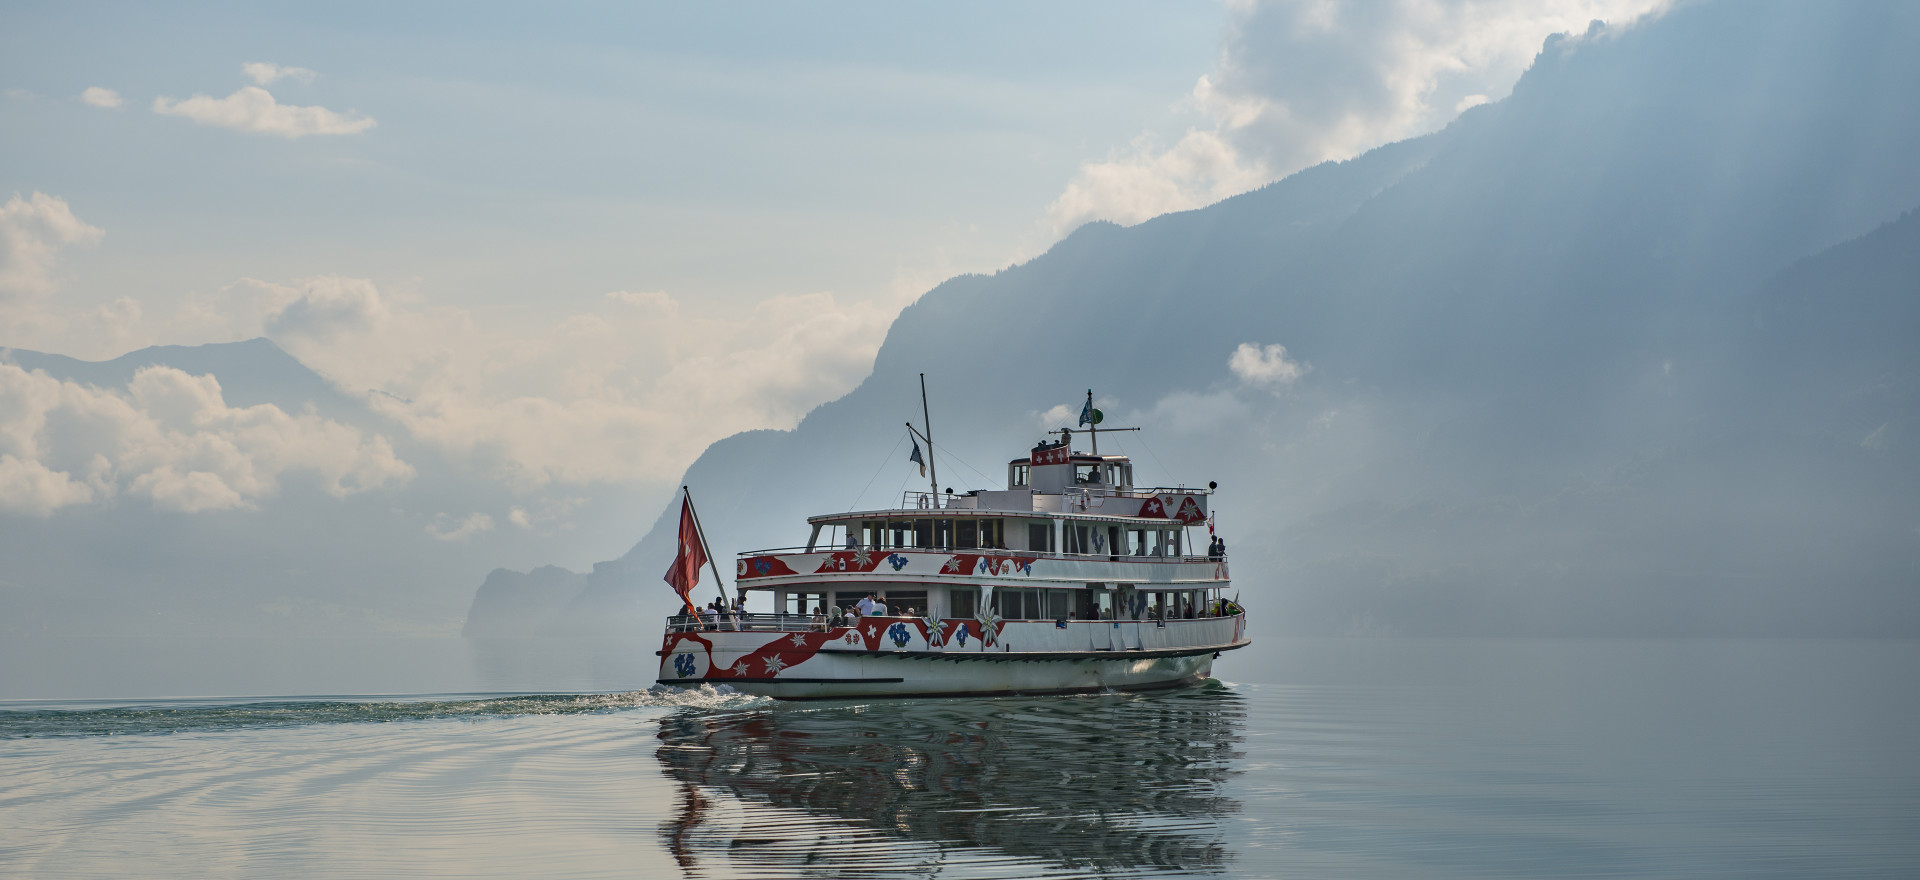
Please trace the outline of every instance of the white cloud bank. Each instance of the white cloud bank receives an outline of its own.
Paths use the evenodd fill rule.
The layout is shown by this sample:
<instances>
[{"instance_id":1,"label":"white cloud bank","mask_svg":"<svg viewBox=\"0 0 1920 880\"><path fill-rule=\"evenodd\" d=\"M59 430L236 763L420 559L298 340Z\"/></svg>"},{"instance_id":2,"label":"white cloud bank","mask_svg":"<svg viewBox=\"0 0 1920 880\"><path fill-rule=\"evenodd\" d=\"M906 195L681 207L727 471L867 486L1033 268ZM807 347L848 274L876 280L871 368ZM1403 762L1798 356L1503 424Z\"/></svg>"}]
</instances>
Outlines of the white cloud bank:
<instances>
[{"instance_id":1,"label":"white cloud bank","mask_svg":"<svg viewBox=\"0 0 1920 880\"><path fill-rule=\"evenodd\" d=\"M258 86L268 86L281 79L288 79L304 84L309 84L319 75L315 71L300 67L284 66L268 62L247 62L242 65L242 72Z\"/></svg>"},{"instance_id":2,"label":"white cloud bank","mask_svg":"<svg viewBox=\"0 0 1920 880\"><path fill-rule=\"evenodd\" d=\"M1284 345L1270 344L1263 347L1252 343L1241 343L1229 357L1228 365L1230 372L1245 384L1279 390L1290 386L1312 368L1288 357Z\"/></svg>"},{"instance_id":3,"label":"white cloud bank","mask_svg":"<svg viewBox=\"0 0 1920 880\"><path fill-rule=\"evenodd\" d=\"M81 101L92 106L109 109L120 108L124 102L123 98L114 90L96 86L85 89L80 96Z\"/></svg>"},{"instance_id":4,"label":"white cloud bank","mask_svg":"<svg viewBox=\"0 0 1920 880\"><path fill-rule=\"evenodd\" d=\"M64 200L35 191L29 198L16 193L0 207L0 306L5 306L26 298L49 294L54 288L53 274L59 251L66 246L93 244L103 237L104 231L79 219Z\"/></svg>"},{"instance_id":5,"label":"white cloud bank","mask_svg":"<svg viewBox=\"0 0 1920 880\"><path fill-rule=\"evenodd\" d=\"M439 540L450 542L464 541L475 534L491 531L494 527L494 520L490 515L480 512L474 512L463 518L457 520L445 514L440 515L435 522L430 523L425 527L428 534ZM517 507L514 512L520 512Z\"/></svg>"},{"instance_id":6,"label":"white cloud bank","mask_svg":"<svg viewBox=\"0 0 1920 880\"><path fill-rule=\"evenodd\" d=\"M122 495L146 498L158 509L188 513L249 507L278 493L284 476L305 473L336 498L406 483L414 469L396 457L386 437L363 435L359 430L307 413L291 415L271 405L227 407L216 379L161 366L141 369L124 390L94 388L0 362L0 511L45 516L66 507L110 500Z\"/></svg>"},{"instance_id":7,"label":"white cloud bank","mask_svg":"<svg viewBox=\"0 0 1920 880\"><path fill-rule=\"evenodd\" d=\"M1235 10L1216 70L1200 79L1186 100L1208 120L1168 147L1147 136L1100 161L1086 162L1047 213L1056 235L1098 218L1130 225L1164 213L1195 208L1259 186L1321 161L1347 159L1378 145L1436 130L1470 107L1507 93L1552 33L1583 33L1593 19L1621 25L1664 10L1672 0L1388 0L1378 3L1334 3L1323 0L1278 0L1240 4Z\"/></svg>"},{"instance_id":8,"label":"white cloud bank","mask_svg":"<svg viewBox=\"0 0 1920 880\"><path fill-rule=\"evenodd\" d=\"M428 441L519 490L609 482L664 482L677 476L708 444L740 430L792 426L811 408L850 389L867 375L888 327L904 302L841 303L829 293L779 296L733 313L694 315L666 292L607 293L599 307L545 327L483 322L464 309L416 306L396 300L367 280L328 276L285 285L248 281L264 301L276 304L262 318L265 332L290 352L348 389L372 389L371 404Z\"/></svg>"},{"instance_id":9,"label":"white cloud bank","mask_svg":"<svg viewBox=\"0 0 1920 880\"><path fill-rule=\"evenodd\" d=\"M242 66L243 73L257 84L243 87L222 99L199 93L183 101L162 96L154 100L152 108L155 113L186 118L202 124L246 132L268 134L293 139L313 135L346 135L364 132L378 124L372 117L349 113L343 114L321 106L282 105L263 87L285 78L308 84L318 75L312 70L263 62L248 62Z\"/></svg>"},{"instance_id":10,"label":"white cloud bank","mask_svg":"<svg viewBox=\"0 0 1920 880\"><path fill-rule=\"evenodd\" d=\"M51 298L59 248L100 240L102 231L82 221L57 197L14 197L0 211L0 344L102 360L146 345L221 342L266 335L350 392L368 392L370 406L401 421L414 435L517 491L535 492L556 485L667 483L711 443L741 430L790 427L815 406L847 392L868 374L885 333L910 296L846 303L827 292L777 296L747 308L699 314L662 291L608 293L594 306L552 324L427 305L356 278L322 276L283 284L246 279L216 293L189 295L165 314L151 314L130 296L82 309L62 309ZM114 494L87 481L86 461L55 468L42 457L15 453L6 473L16 497L41 499L11 507L38 511ZM187 468L174 468L127 490L154 488L171 499L196 492L205 505L251 503L260 492L237 489L225 495ZM531 529L561 514L539 508L510 522Z\"/></svg>"}]
</instances>

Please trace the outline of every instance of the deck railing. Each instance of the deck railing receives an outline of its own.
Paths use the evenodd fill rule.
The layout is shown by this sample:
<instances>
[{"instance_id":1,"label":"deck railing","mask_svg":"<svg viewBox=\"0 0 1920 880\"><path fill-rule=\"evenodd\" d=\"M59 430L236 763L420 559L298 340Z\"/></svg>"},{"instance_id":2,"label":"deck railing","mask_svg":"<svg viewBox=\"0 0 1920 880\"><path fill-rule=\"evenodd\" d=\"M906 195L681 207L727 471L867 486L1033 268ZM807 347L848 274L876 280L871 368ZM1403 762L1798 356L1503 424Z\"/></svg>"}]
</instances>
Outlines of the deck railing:
<instances>
[{"instance_id":1,"label":"deck railing","mask_svg":"<svg viewBox=\"0 0 1920 880\"><path fill-rule=\"evenodd\" d=\"M831 617L827 623L816 623L815 615L780 613L737 613L697 618L683 613L670 616L667 620L666 631L672 633L708 631L733 632L825 632L831 624ZM1223 619L1234 615L1200 613L1193 617L1174 615L1161 618L1150 613L1139 618L1123 617L1118 620L1123 623L1176 623ZM1113 618L1003 618L1007 622L1048 622L1072 624L1112 623ZM915 618L899 615L876 615L857 619L880 621L910 620ZM973 618L942 618L946 620Z\"/></svg>"},{"instance_id":2,"label":"deck railing","mask_svg":"<svg viewBox=\"0 0 1920 880\"><path fill-rule=\"evenodd\" d=\"M825 622L817 624L813 614L729 612L714 616L702 615L699 619L685 613L669 616L667 624L667 632L718 631L757 632L794 632L825 631Z\"/></svg>"},{"instance_id":3,"label":"deck railing","mask_svg":"<svg viewBox=\"0 0 1920 880\"><path fill-rule=\"evenodd\" d=\"M1194 563L1225 561L1226 557L1213 557L1205 555L1156 555L1116 554L1109 552L1068 553L990 548L924 547L880 547L868 545L840 546L819 545L811 548L804 546L770 548L742 551L736 555L741 558L797 554L864 551L883 555L894 552L910 553L973 554L992 557L1013 557L1078 561L1106 559L1110 561L1144 561Z\"/></svg>"}]
</instances>

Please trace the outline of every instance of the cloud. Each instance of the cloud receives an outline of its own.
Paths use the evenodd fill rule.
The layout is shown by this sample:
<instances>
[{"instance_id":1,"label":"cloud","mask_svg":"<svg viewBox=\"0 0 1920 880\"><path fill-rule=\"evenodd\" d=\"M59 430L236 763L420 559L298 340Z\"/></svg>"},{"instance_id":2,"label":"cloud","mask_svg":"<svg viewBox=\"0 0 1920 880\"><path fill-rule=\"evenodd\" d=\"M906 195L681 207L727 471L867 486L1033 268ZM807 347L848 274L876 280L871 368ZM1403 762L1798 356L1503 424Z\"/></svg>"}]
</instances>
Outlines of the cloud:
<instances>
[{"instance_id":1,"label":"cloud","mask_svg":"<svg viewBox=\"0 0 1920 880\"><path fill-rule=\"evenodd\" d=\"M0 512L17 513L45 516L60 508L93 500L94 492L87 484L73 480L69 474L53 470L36 461L22 459L10 454L0 453Z\"/></svg>"},{"instance_id":2,"label":"cloud","mask_svg":"<svg viewBox=\"0 0 1920 880\"><path fill-rule=\"evenodd\" d=\"M164 97L156 98L152 106L155 113L184 117L202 124L242 131L275 135L291 139L312 135L344 135L361 133L375 126L377 122L371 117L339 113L320 106L280 105L269 92L256 86L245 86L223 99L201 94L179 101Z\"/></svg>"},{"instance_id":3,"label":"cloud","mask_svg":"<svg viewBox=\"0 0 1920 880\"><path fill-rule=\"evenodd\" d=\"M318 75L315 71L304 68L280 65L267 62L247 62L242 65L243 73L257 85L262 86L270 85L281 79L289 79L305 84L311 83Z\"/></svg>"},{"instance_id":4,"label":"cloud","mask_svg":"<svg viewBox=\"0 0 1920 880\"><path fill-rule=\"evenodd\" d=\"M266 318L265 329L269 334L327 341L346 333L375 331L385 326L390 316L387 307L371 280L324 276L306 281L297 296Z\"/></svg>"},{"instance_id":5,"label":"cloud","mask_svg":"<svg viewBox=\"0 0 1920 880\"><path fill-rule=\"evenodd\" d=\"M520 491L562 485L670 480L711 442L741 430L792 426L812 407L848 391L870 372L874 355L905 299L844 304L827 292L773 297L747 309L695 314L665 292L612 291L593 309L550 324L529 325L508 315L484 320L463 309L416 307L363 279L323 276L285 285L249 282L263 301L263 328L280 345L345 388L370 391L369 405L406 425L415 436ZM526 524L508 516L515 525L538 525L544 516L529 511Z\"/></svg>"},{"instance_id":6,"label":"cloud","mask_svg":"<svg viewBox=\"0 0 1920 880\"><path fill-rule=\"evenodd\" d=\"M1228 141L1215 132L1191 131L1170 149L1160 149L1151 137L1142 135L1125 153L1113 155L1104 161L1087 163L1046 211L1055 235L1062 235L1087 222L1102 219L1129 225L1166 213L1197 208L1266 183L1272 178L1263 161L1246 158Z\"/></svg>"},{"instance_id":7,"label":"cloud","mask_svg":"<svg viewBox=\"0 0 1920 880\"><path fill-rule=\"evenodd\" d=\"M54 289L53 274L59 250L64 247L97 243L103 236L103 231L78 219L63 199L36 192L25 199L16 192L0 209L0 306L20 298L50 293Z\"/></svg>"},{"instance_id":8,"label":"cloud","mask_svg":"<svg viewBox=\"0 0 1920 880\"><path fill-rule=\"evenodd\" d=\"M1057 233L1097 218L1130 224L1161 213L1198 207L1259 186L1313 164L1349 158L1381 144L1437 130L1465 110L1508 92L1552 33L1584 33L1592 20L1626 24L1663 11L1672 0L1390 0L1380 3L1332 3L1321 0L1240 3L1234 10L1217 68L1201 78L1183 103L1208 121L1162 149L1149 138L1137 139L1129 150L1084 164L1047 213Z\"/></svg>"},{"instance_id":9,"label":"cloud","mask_svg":"<svg viewBox=\"0 0 1920 880\"><path fill-rule=\"evenodd\" d=\"M1290 386L1312 368L1297 361L1288 359L1286 349L1283 345L1273 344L1262 347L1253 343L1241 343L1228 359L1229 370L1245 384L1275 389L1281 389Z\"/></svg>"},{"instance_id":10,"label":"cloud","mask_svg":"<svg viewBox=\"0 0 1920 880\"><path fill-rule=\"evenodd\" d=\"M65 507L109 500L123 494L148 499L155 508L188 513L250 507L276 494L289 474L303 474L336 498L403 484L413 477L413 468L396 457L388 439L306 413L291 415L270 404L239 408L226 406L217 379L159 366L140 369L124 389L103 389L55 378L0 362L0 510L45 516Z\"/></svg>"},{"instance_id":11,"label":"cloud","mask_svg":"<svg viewBox=\"0 0 1920 880\"><path fill-rule=\"evenodd\" d=\"M95 86L86 88L79 97L85 103L97 107L112 109L121 107L125 101L115 90Z\"/></svg>"},{"instance_id":12,"label":"cloud","mask_svg":"<svg viewBox=\"0 0 1920 880\"><path fill-rule=\"evenodd\" d=\"M475 512L455 522L447 514L441 514L435 522L427 524L426 531L435 538L444 541L463 541L475 534L492 530L495 526L492 517L485 513ZM516 507L515 512L520 512Z\"/></svg>"},{"instance_id":13,"label":"cloud","mask_svg":"<svg viewBox=\"0 0 1920 880\"><path fill-rule=\"evenodd\" d=\"M1034 415L1034 421L1044 430L1056 430L1063 426L1070 426L1077 423L1081 408L1066 404L1058 404Z\"/></svg>"}]
</instances>

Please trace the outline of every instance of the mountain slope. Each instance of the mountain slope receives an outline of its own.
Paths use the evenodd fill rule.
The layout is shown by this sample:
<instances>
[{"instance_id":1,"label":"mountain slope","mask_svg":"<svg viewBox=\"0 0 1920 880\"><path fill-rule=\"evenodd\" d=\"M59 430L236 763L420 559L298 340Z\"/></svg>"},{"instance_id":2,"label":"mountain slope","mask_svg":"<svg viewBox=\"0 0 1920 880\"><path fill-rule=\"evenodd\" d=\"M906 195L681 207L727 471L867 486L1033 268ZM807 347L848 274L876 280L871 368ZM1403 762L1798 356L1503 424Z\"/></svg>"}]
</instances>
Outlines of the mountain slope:
<instances>
[{"instance_id":1,"label":"mountain slope","mask_svg":"<svg viewBox=\"0 0 1920 880\"><path fill-rule=\"evenodd\" d=\"M746 435L716 443L688 472L717 549L792 544L808 513L885 504L908 479L893 447L901 421L918 417L917 373L928 373L943 478L958 488L988 487L1045 426L1036 415L1092 385L1115 418L1150 430L1107 440L1134 453L1147 481L1223 483L1219 509L1244 587L1267 631L1449 634L1908 633L1920 631L1909 597L1915 520L1897 497L1914 483L1912 459L1794 441L1789 429L1814 401L1835 399L1858 334L1806 340L1807 392L1796 398L1754 372L1763 302L1786 291L1848 286L1848 244L1920 204L1920 120L1907 97L1920 78L1920 8L1900 4L1717 3L1687 4L1642 27L1552 40L1507 100L1471 110L1443 132L1305 171L1254 193L1125 229L1094 223L1023 266L944 282L899 316L866 383L787 432ZM571 582L566 626L650 627L671 601L657 583L669 546L665 516L628 555ZM1226 369L1239 344L1280 344L1309 371L1292 384L1259 387ZM1910 311L1888 310L1889 329L1868 341L1895 386L1912 380L1912 364L1889 350L1915 335ZM1857 555L1810 547L1795 536L1864 527L1865 517L1888 517ZM1879 275L1916 287L1896 247Z\"/></svg>"}]
</instances>

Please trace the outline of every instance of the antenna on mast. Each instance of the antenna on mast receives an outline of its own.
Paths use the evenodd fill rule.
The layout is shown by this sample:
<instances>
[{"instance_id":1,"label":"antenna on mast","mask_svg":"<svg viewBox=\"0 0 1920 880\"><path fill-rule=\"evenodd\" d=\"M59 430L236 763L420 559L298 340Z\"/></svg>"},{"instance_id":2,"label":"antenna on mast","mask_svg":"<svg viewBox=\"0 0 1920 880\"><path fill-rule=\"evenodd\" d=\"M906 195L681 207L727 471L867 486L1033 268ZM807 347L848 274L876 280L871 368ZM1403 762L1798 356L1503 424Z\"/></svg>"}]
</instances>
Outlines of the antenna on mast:
<instances>
[{"instance_id":1,"label":"antenna on mast","mask_svg":"<svg viewBox=\"0 0 1920 880\"><path fill-rule=\"evenodd\" d=\"M1097 425L1101 418L1101 414L1093 408L1093 390L1088 389L1085 411L1087 415L1092 449L1092 454L1098 455Z\"/></svg>"},{"instance_id":2,"label":"antenna on mast","mask_svg":"<svg viewBox=\"0 0 1920 880\"><path fill-rule=\"evenodd\" d=\"M923 423L925 430L925 436L928 444L927 459L934 507L939 507L940 499L934 453L929 411L924 373L919 373L923 407Z\"/></svg>"}]
</instances>

